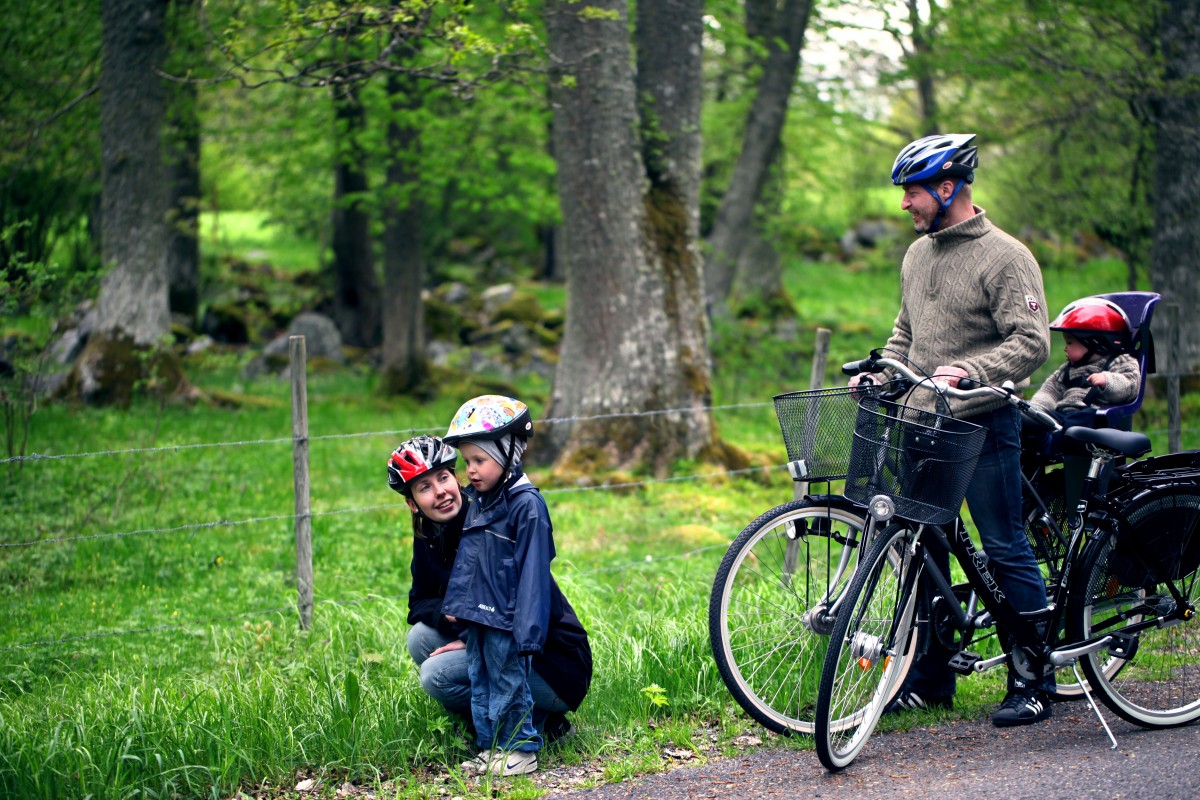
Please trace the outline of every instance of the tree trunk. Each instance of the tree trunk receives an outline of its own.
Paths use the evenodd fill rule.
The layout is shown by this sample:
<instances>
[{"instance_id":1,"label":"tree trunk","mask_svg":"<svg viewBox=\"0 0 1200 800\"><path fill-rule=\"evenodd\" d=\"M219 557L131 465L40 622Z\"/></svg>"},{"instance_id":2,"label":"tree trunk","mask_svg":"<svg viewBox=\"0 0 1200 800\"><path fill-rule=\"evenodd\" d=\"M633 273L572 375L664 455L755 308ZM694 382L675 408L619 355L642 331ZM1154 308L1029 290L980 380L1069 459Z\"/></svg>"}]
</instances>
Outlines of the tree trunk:
<instances>
[{"instance_id":1,"label":"tree trunk","mask_svg":"<svg viewBox=\"0 0 1200 800\"><path fill-rule=\"evenodd\" d=\"M161 142L166 105L166 94L160 72L165 56L165 0L103 0L103 50L101 80L102 197L102 260L109 272L103 277L98 305L98 330L112 338L128 338L137 346L156 345L169 329L166 263L166 180Z\"/></svg>"},{"instance_id":2,"label":"tree trunk","mask_svg":"<svg viewBox=\"0 0 1200 800\"><path fill-rule=\"evenodd\" d=\"M170 311L185 316L194 323L198 311L200 283L199 223L201 196L200 173L200 129L196 83L185 81L171 85L165 139L169 193L167 267ZM174 0L172 12L171 49L178 62L172 73L188 74L198 59L195 0Z\"/></svg>"},{"instance_id":3,"label":"tree trunk","mask_svg":"<svg viewBox=\"0 0 1200 800\"><path fill-rule=\"evenodd\" d=\"M380 344L381 332L380 287L374 264L370 225L371 219L366 199L369 187L366 172L366 156L358 140L365 127L365 112L352 82L335 88L335 125L340 154L335 165L335 188L332 235L334 282L333 317L346 343L358 347L372 347Z\"/></svg>"},{"instance_id":4,"label":"tree trunk","mask_svg":"<svg viewBox=\"0 0 1200 800\"><path fill-rule=\"evenodd\" d=\"M388 150L393 155L388 164L385 211L384 296L382 365L381 386L385 394L422 394L427 385L428 367L425 345L422 292L424 284L425 266L422 250L422 227L423 209L417 194L419 175L416 168L418 131L410 123L410 113L420 106L420 94L415 80L392 73L388 80L388 92L392 100L392 117L388 126Z\"/></svg>"},{"instance_id":5,"label":"tree trunk","mask_svg":"<svg viewBox=\"0 0 1200 800\"><path fill-rule=\"evenodd\" d=\"M185 83L176 87L169 114L170 123L166 138L168 157L167 167L169 192L167 265L170 312L184 315L194 321L198 311L200 283L199 224L201 196L200 173L200 145L199 120L196 111L197 96L195 84Z\"/></svg>"},{"instance_id":6,"label":"tree trunk","mask_svg":"<svg viewBox=\"0 0 1200 800\"><path fill-rule=\"evenodd\" d=\"M692 409L691 418L681 421L687 436L695 440L695 452L712 441L714 434L706 407L711 405L711 371L708 319L705 309L703 260L700 249L701 124L703 28L704 0L641 0L637 4L636 35L637 65L637 95L642 104L641 121L643 160L649 180L647 244L651 257L659 264L665 281L668 339L676 349L677 374L666 377L672 406Z\"/></svg>"},{"instance_id":7,"label":"tree trunk","mask_svg":"<svg viewBox=\"0 0 1200 800\"><path fill-rule=\"evenodd\" d=\"M768 39L769 52L748 119L741 152L729 186L720 205L709 241L710 251L705 270L707 300L711 312L718 313L724 310L732 291L737 263L750 231L756 206L769 169L772 151L783 129L788 103L800 64L800 53L813 0L786 0L777 20L776 34Z\"/></svg>"},{"instance_id":8,"label":"tree trunk","mask_svg":"<svg viewBox=\"0 0 1200 800\"><path fill-rule=\"evenodd\" d=\"M795 309L783 286L780 256L768 228L771 220L778 217L783 203L783 150L781 140L777 138L769 160L768 171L751 227L738 259L734 292L730 297L738 304L752 304L760 317L772 319L785 315L789 318L795 318Z\"/></svg>"},{"instance_id":9,"label":"tree trunk","mask_svg":"<svg viewBox=\"0 0 1200 800\"><path fill-rule=\"evenodd\" d=\"M548 416L588 416L682 409L678 412L587 421L551 426L537 442L539 457L554 457L559 471L583 474L602 466L630 467L641 463L664 471L674 459L696 455L713 442L707 413L692 413L708 403L707 340L685 286L692 279L699 294L699 275L687 276L693 251L688 232L693 225L692 199L684 199L678 187L698 185L698 179L681 173L694 169L689 142L676 147L665 132L675 116L663 103L665 146L654 170L677 187L669 192L649 182L642 155L632 57L625 0L602 0L585 7L567 0L550 0L546 13L549 45L557 68L552 78L554 138L567 267L568 304L564 336ZM673 56L689 70L676 78L699 82L699 19L688 3L688 17L676 19L675 38L657 39L657 46L684 49ZM691 118L691 99L681 105L678 120ZM691 86L675 86L690 98ZM649 85L664 85L648 75Z\"/></svg>"},{"instance_id":10,"label":"tree trunk","mask_svg":"<svg viewBox=\"0 0 1200 800\"><path fill-rule=\"evenodd\" d=\"M931 37L935 28L936 4L933 0L924 0L928 3L930 17L927 23L920 19L920 0L907 0L909 19L912 32L912 51L908 62L916 80L920 109L922 135L932 135L940 132L933 65L934 61Z\"/></svg>"},{"instance_id":11,"label":"tree trunk","mask_svg":"<svg viewBox=\"0 0 1200 800\"><path fill-rule=\"evenodd\" d=\"M1190 312L1200 306L1200 266L1196 263L1200 249L1200 212L1195 201L1195 187L1200 184L1200 88L1200 0L1167 0L1160 19L1160 27L1165 83L1163 93L1155 105L1156 121L1155 220L1151 259L1151 275L1154 288L1164 296L1164 301L1176 304L1184 311L1177 316L1181 327L1177 339L1182 351L1174 362L1183 373L1200 372L1200 316Z\"/></svg>"}]
</instances>

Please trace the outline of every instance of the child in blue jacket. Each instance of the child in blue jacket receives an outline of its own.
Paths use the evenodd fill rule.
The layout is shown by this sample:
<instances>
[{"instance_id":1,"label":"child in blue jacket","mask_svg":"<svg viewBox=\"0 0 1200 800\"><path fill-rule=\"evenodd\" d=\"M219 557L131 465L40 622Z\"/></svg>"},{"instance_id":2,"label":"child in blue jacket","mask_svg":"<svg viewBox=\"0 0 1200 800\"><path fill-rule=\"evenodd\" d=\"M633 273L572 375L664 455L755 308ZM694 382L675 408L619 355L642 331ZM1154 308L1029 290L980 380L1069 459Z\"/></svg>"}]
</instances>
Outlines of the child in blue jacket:
<instances>
[{"instance_id":1,"label":"child in blue jacket","mask_svg":"<svg viewBox=\"0 0 1200 800\"><path fill-rule=\"evenodd\" d=\"M486 394L461 405L443 439L461 451L470 485L463 490L468 506L460 543L441 611L451 621L466 623L466 645L471 686L471 713L481 754L462 765L463 769L500 776L535 772L542 740L532 723L532 701L528 685L531 656L543 651L551 609L551 561L555 554L550 517L543 497L524 474L519 462L534 428L527 406L516 399Z\"/></svg>"}]
</instances>

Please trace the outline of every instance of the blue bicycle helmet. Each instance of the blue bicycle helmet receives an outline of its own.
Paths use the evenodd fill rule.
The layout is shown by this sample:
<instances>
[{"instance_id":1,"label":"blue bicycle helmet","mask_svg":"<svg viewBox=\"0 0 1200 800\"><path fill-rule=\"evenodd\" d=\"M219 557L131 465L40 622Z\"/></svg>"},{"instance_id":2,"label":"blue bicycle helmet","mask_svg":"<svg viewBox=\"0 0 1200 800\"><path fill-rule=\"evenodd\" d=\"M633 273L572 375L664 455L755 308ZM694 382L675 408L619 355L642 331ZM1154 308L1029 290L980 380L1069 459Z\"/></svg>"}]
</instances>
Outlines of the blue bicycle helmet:
<instances>
[{"instance_id":1,"label":"blue bicycle helmet","mask_svg":"<svg viewBox=\"0 0 1200 800\"><path fill-rule=\"evenodd\" d=\"M917 139L901 150L894 163L891 175L893 184L923 183L953 178L961 178L969 183L973 181L974 171L978 164L977 147L966 146L975 139L976 133L960 134L935 134Z\"/></svg>"},{"instance_id":2,"label":"blue bicycle helmet","mask_svg":"<svg viewBox=\"0 0 1200 800\"><path fill-rule=\"evenodd\" d=\"M900 151L893 165L891 176L893 184L900 186L915 183L922 185L939 203L939 211L927 232L931 233L937 230L946 212L965 183L972 183L974 176L974 170L978 164L977 147L967 145L975 139L976 133L960 134L935 134L915 140ZM947 180L958 180L950 197L943 201L931 184Z\"/></svg>"}]
</instances>

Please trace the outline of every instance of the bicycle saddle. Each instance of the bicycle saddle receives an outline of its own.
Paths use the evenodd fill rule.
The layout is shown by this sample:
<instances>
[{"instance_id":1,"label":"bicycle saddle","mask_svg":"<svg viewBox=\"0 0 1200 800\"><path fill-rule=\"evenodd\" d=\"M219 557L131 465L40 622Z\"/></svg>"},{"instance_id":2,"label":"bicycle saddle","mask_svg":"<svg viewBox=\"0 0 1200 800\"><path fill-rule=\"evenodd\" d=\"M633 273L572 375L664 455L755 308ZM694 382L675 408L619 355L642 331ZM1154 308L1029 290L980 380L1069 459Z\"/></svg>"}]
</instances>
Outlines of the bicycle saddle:
<instances>
[{"instance_id":1,"label":"bicycle saddle","mask_svg":"<svg viewBox=\"0 0 1200 800\"><path fill-rule=\"evenodd\" d=\"M1151 444L1149 438L1143 434L1108 428L1096 429L1080 426L1072 426L1063 433L1066 437L1078 441L1099 446L1110 451L1131 457L1137 457L1151 451Z\"/></svg>"}]
</instances>

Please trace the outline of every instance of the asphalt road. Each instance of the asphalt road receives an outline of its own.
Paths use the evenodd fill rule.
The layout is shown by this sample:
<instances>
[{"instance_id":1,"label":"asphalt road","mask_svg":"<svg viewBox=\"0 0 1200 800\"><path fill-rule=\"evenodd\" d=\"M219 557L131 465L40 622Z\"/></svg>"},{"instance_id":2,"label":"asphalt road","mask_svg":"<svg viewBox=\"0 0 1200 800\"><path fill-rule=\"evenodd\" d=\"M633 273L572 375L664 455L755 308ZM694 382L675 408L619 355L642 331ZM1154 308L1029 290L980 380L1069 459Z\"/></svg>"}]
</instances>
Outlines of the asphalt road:
<instances>
[{"instance_id":1,"label":"asphalt road","mask_svg":"<svg viewBox=\"0 0 1200 800\"><path fill-rule=\"evenodd\" d=\"M766 747L729 758L592 789L553 791L543 797L576 800L695 800L699 798L743 799L866 800L873 798L1014 798L1152 798L1156 800L1195 800L1200 797L1200 725L1150 732L1106 715L1119 744L1115 751L1102 727L1085 704L1059 704L1051 721L1023 728L995 729L988 720L958 721L903 732L875 734L855 762L839 774L830 774L822 767L813 752Z\"/></svg>"}]
</instances>

